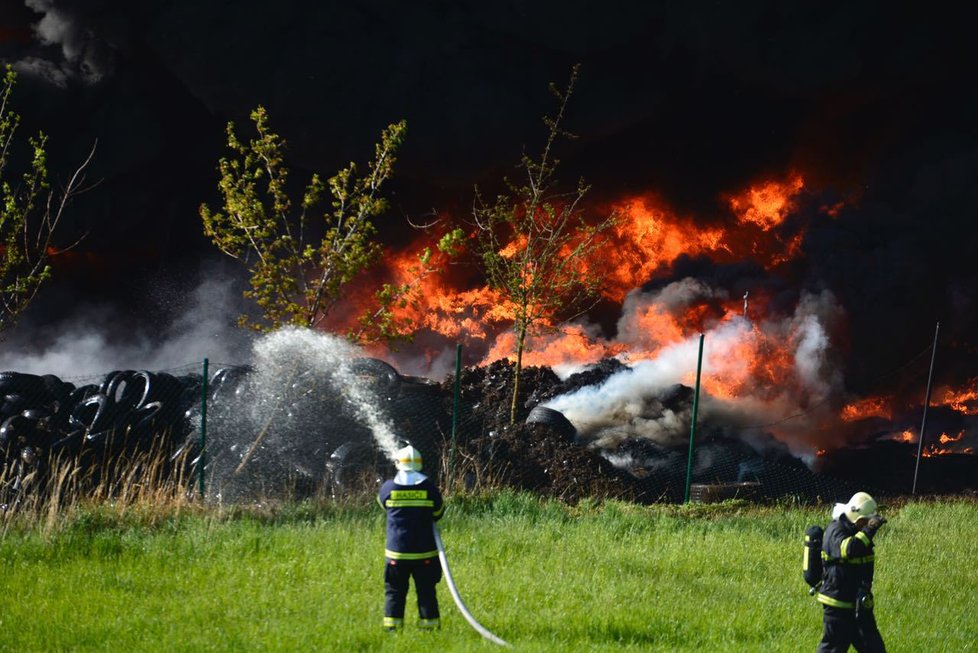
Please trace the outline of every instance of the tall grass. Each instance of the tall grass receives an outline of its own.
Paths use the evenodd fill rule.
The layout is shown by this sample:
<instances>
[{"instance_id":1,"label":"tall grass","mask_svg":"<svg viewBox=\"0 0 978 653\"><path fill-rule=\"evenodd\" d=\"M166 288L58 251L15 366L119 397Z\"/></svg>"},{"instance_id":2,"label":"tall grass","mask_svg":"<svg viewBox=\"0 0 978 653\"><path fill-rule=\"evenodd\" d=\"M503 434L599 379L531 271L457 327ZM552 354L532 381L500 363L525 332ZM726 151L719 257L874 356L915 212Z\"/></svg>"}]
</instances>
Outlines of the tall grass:
<instances>
[{"instance_id":1,"label":"tall grass","mask_svg":"<svg viewBox=\"0 0 978 653\"><path fill-rule=\"evenodd\" d=\"M80 457L53 457L17 479L11 478L17 470L14 466L7 466L0 475L0 525L4 534L12 528L36 530L42 534L56 533L88 506L110 507L122 515L134 508L168 515L176 513L191 504L190 482L186 477L187 466L182 458L172 460L161 450L154 448L147 451L111 457L94 464Z\"/></svg>"},{"instance_id":2,"label":"tall grass","mask_svg":"<svg viewBox=\"0 0 978 653\"><path fill-rule=\"evenodd\" d=\"M424 634L413 625L414 600L409 598L406 630L392 635L381 631L383 514L367 497L231 507L198 505L175 494L156 504L131 497L123 510L116 499L76 503L42 526L26 517L8 518L0 545L0 650L259 651L483 651L495 649L467 626L441 584L443 630ZM441 528L456 581L469 609L489 628L524 651L792 651L813 649L821 633L821 610L808 595L800 571L802 533L809 523L825 523L828 509L786 505L758 506L742 503L641 506L615 501L585 501L573 507L512 492L453 496ZM978 506L973 501L910 502L886 508L890 521L878 535L877 618L890 651L977 651L978 625L971 617L977 587L972 543L978 534Z\"/></svg>"}]
</instances>

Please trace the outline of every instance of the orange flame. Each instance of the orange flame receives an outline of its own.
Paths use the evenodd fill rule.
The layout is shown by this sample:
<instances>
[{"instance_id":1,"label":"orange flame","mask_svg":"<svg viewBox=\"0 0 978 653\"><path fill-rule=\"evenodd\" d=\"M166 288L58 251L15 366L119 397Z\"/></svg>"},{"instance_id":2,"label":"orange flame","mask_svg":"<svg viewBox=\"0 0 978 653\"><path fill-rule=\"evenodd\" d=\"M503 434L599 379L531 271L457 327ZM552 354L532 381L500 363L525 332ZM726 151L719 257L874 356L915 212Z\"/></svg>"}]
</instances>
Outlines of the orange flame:
<instances>
[{"instance_id":1,"label":"orange flame","mask_svg":"<svg viewBox=\"0 0 978 653\"><path fill-rule=\"evenodd\" d=\"M974 377L968 384L969 387L959 390L948 388L945 392L943 396L942 402L948 405L955 410L966 415L973 415L978 414L978 377Z\"/></svg>"},{"instance_id":2,"label":"orange flame","mask_svg":"<svg viewBox=\"0 0 978 653\"><path fill-rule=\"evenodd\" d=\"M910 430L906 430L901 433L893 438L894 440L905 443L912 443L916 441L916 434Z\"/></svg>"},{"instance_id":3,"label":"orange flame","mask_svg":"<svg viewBox=\"0 0 978 653\"><path fill-rule=\"evenodd\" d=\"M601 253L600 268L606 279L602 292L605 297L614 301L622 301L626 293L651 279L655 272L668 266L682 254L694 255L726 249L723 229L698 229L688 221L681 220L666 210L655 206L652 198L630 198L613 208L620 212L621 218L609 237L609 246Z\"/></svg>"},{"instance_id":4,"label":"orange flame","mask_svg":"<svg viewBox=\"0 0 978 653\"><path fill-rule=\"evenodd\" d=\"M848 422L875 417L886 419L892 419L892 411L889 406L889 399L884 397L868 397L848 404L843 407L840 413L840 417L844 422ZM903 433L908 436L909 431ZM908 438L903 441L911 441Z\"/></svg>"},{"instance_id":5,"label":"orange flame","mask_svg":"<svg viewBox=\"0 0 978 653\"><path fill-rule=\"evenodd\" d=\"M783 223L788 214L795 208L793 199L804 187L804 181L800 174L794 173L784 181L769 181L752 187L740 194L729 198L730 206L742 224L753 224L766 231Z\"/></svg>"},{"instance_id":6,"label":"orange flame","mask_svg":"<svg viewBox=\"0 0 978 653\"><path fill-rule=\"evenodd\" d=\"M588 265L605 279L601 289L604 300L624 304L614 339L582 325L571 325L530 335L523 359L524 366L570 367L589 364L614 355L630 362L657 359L670 347L682 352L700 333L712 334L706 341L702 387L708 395L721 400L747 399L773 403L787 397L804 409L808 391L796 373L796 354L804 332L783 314L772 314L772 300L760 289L749 288L750 302L726 295L728 289L671 287L639 292L648 282L665 277L680 256L705 256L717 264L752 261L770 270L801 256L806 224L800 220L787 220L798 205L806 185L802 175L793 172L781 179L768 179L725 198L736 220L701 227L690 217L678 215L652 195L623 197L600 211L616 210L621 217ZM385 252L383 274L370 280L374 287L379 279L394 285L408 284L416 288L410 300L394 308L396 318L409 323L432 349L420 358L434 361L444 343L459 343L485 353L482 363L515 358L514 307L473 274L477 266L450 265L446 258L435 261L447 274L419 274L418 253L434 243L428 236L400 250ZM853 400L840 409L836 418L823 414L817 419L853 423L869 418L892 420L896 408L891 397L875 396ZM942 403L965 415L978 414L978 376L965 387L945 389ZM333 322L350 324L370 306L370 293L353 291ZM924 456L972 450L961 447L962 433L954 437L945 434L925 448ZM827 219L838 215L842 202L813 211L809 219ZM524 244L517 237L499 250L503 256L516 256ZM916 434L909 429L891 438L901 442L916 442ZM692 367L680 381L692 385L696 371Z\"/></svg>"},{"instance_id":7,"label":"orange flame","mask_svg":"<svg viewBox=\"0 0 978 653\"><path fill-rule=\"evenodd\" d=\"M626 198L610 207L620 213L620 219L590 264L604 276L602 295L609 301L623 302L627 294L670 267L679 256L706 255L719 262L754 259L766 267L778 265L798 255L804 231L781 235L772 232L795 207L796 198L805 186L802 176L794 172L782 181L767 180L728 199L738 222L730 226L697 227L691 219L679 217L652 196ZM630 361L655 358L663 348L680 344L707 330L724 328L727 337L710 343L711 374L704 378L704 389L720 397L736 397L752 391L771 397L782 391L793 365L793 334L768 335L762 324L745 320L747 307L721 296L693 299L678 307L661 303L652 298L636 304L628 319L633 337L625 344L591 336L578 326L532 337L523 363L530 365L586 364L612 355L627 355ZM417 253L427 244L419 242L401 251L387 253L384 260L390 284L416 283L418 290L412 300L394 309L399 318L408 320L418 331L426 331L456 342L482 342L488 351L485 363L500 358L513 358L514 337L508 330L513 318L513 310L495 290L471 281L453 284L442 275L417 276ZM764 316L768 299L759 291L750 295L750 316ZM502 252L509 256L519 251L519 240L504 246ZM366 305L363 292L357 298Z\"/></svg>"},{"instance_id":8,"label":"orange flame","mask_svg":"<svg viewBox=\"0 0 978 653\"><path fill-rule=\"evenodd\" d=\"M965 431L963 430L956 435L950 435L943 433L939 436L936 442L927 443L924 448L922 454L925 457L930 457L953 454L973 454L975 450L971 447L956 447L948 446L961 441L965 435Z\"/></svg>"}]
</instances>

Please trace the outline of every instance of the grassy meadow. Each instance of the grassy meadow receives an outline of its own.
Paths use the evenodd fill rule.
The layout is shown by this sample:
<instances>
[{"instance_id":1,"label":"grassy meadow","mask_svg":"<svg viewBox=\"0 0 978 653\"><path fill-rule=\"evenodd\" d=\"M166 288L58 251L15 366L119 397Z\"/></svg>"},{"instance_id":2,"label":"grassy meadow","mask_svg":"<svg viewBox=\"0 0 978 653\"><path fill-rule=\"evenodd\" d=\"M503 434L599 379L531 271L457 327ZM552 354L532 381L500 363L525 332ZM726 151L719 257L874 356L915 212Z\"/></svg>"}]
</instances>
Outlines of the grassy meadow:
<instances>
[{"instance_id":1,"label":"grassy meadow","mask_svg":"<svg viewBox=\"0 0 978 653\"><path fill-rule=\"evenodd\" d=\"M487 651L497 649L471 629L453 603L444 580L439 586L444 628L432 633L418 631L413 594L409 599L405 631L393 635L382 631L384 518L381 510L366 497L343 503L315 502L239 508L200 506L188 501L83 504L3 517L0 544L0 651ZM808 594L800 572L803 532L809 523L825 523L830 507L760 506L744 503L641 506L612 501L571 506L504 491L484 496L455 496L440 527L453 573L466 605L481 623L521 651L813 651L821 634L821 609ZM978 585L974 549L978 536L978 503L966 500L927 500L883 507L889 519L877 538L877 619L890 652L978 651L978 622L973 617Z\"/></svg>"}]
</instances>

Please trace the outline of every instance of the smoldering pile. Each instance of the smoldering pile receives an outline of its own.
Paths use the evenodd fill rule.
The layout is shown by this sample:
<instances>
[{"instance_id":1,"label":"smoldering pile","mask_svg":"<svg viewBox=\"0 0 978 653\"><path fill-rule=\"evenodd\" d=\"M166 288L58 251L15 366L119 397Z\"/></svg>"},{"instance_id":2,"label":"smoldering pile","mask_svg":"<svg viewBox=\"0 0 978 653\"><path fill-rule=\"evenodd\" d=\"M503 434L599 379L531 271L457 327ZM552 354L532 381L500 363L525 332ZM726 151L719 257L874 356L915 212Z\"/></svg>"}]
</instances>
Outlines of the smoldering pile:
<instances>
[{"instance_id":1,"label":"smoldering pile","mask_svg":"<svg viewBox=\"0 0 978 653\"><path fill-rule=\"evenodd\" d=\"M264 338L250 365L220 367L207 377L194 373L178 376L163 372L115 371L96 382L77 387L54 376L1 373L0 441L3 487L6 496L22 491L26 477L42 477L52 457L73 457L94 470L107 461L154 450L176 469L193 492L201 479L211 499L234 501L279 495L300 496L368 488L392 472L391 453L408 441L423 451L426 472L443 482L453 481L470 488L511 487L574 502L586 497L614 497L643 502L682 500L688 470L694 484L716 486L751 485L751 496L814 498L847 493L859 476L843 463L830 467L841 480L818 475L783 443L764 431L745 429L721 412L698 417L692 466L687 470L693 389L683 384L639 387L622 403L622 387L633 387L641 372L617 359L608 358L562 380L549 367L524 368L512 416L513 364L503 361L462 370L456 403L454 377L440 382L401 374L382 359L366 358L342 341L304 331L287 331ZM853 456L837 455L830 460L845 461ZM599 398L604 409L593 408Z\"/></svg>"},{"instance_id":2,"label":"smoldering pile","mask_svg":"<svg viewBox=\"0 0 978 653\"><path fill-rule=\"evenodd\" d=\"M458 435L458 448L469 464L467 471L469 482L489 481L572 500L588 496L620 497L645 502L682 499L685 487L693 388L680 384L643 390L641 408L632 407L630 414L588 421L577 414L572 420L557 408L577 393L601 394L610 378L630 375L632 368L616 359L606 359L562 380L549 368L533 367L523 370L515 418L511 425L512 363L500 360L486 367L465 369L461 375L460 402L464 409ZM801 460L770 435L740 433L722 421L706 421L699 426L691 473L694 484L722 484L751 483L753 496L774 497L791 494L812 498L825 487ZM452 378L443 383L446 393L451 389Z\"/></svg>"}]
</instances>

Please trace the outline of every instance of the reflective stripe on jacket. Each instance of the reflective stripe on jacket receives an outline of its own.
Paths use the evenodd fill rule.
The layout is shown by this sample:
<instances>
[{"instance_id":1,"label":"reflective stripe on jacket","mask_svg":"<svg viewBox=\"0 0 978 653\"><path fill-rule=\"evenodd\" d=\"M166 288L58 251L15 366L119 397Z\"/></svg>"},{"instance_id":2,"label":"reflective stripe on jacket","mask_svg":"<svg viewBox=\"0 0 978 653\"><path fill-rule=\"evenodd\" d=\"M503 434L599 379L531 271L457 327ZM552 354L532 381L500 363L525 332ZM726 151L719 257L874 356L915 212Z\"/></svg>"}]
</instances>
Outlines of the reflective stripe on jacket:
<instances>
[{"instance_id":1,"label":"reflective stripe on jacket","mask_svg":"<svg viewBox=\"0 0 978 653\"><path fill-rule=\"evenodd\" d=\"M870 587L873 580L875 555L872 538L867 531L858 529L844 514L837 519L831 522L825 530L823 537L822 554L823 566L823 582L816 597L819 602L836 608L854 608L857 594L860 587Z\"/></svg>"}]
</instances>

